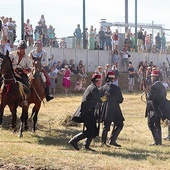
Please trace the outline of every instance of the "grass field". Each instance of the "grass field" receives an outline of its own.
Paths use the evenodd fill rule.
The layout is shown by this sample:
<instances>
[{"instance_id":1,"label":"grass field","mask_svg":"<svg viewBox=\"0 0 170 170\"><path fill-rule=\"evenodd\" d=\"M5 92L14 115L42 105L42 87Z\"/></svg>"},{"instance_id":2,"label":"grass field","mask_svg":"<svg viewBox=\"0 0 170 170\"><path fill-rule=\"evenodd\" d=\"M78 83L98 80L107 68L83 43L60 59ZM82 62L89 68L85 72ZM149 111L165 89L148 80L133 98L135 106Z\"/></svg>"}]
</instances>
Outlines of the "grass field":
<instances>
[{"instance_id":1,"label":"grass field","mask_svg":"<svg viewBox=\"0 0 170 170\"><path fill-rule=\"evenodd\" d=\"M124 127L119 137L117 142L121 144L122 148L110 147L111 148L101 147L101 131L99 136L92 142L91 147L97 151L96 153L86 152L82 150L78 151L74 150L67 142L76 134L82 130L82 125L77 125L73 124L69 121L69 117L72 115L79 105L82 97L81 94L74 95L72 94L65 96L61 94L57 95L55 99L41 107L38 119L37 129L36 133L31 133L31 127L32 123L30 119L29 124L29 131L23 133L23 138L19 138L17 133L13 133L9 130L10 126L11 115L7 107L5 110L5 114L2 128L0 130L0 169L19 169L64 170L112 170L110 169L119 170L166 170L170 169L170 141L163 141L163 146L148 146L153 140L150 132L147 126L147 120L144 116L145 108L145 103L142 102L140 98L141 95L137 93L131 94L123 94L124 97L124 101L121 105L122 110L125 118ZM167 127L162 123L163 132L163 136L167 136ZM18 117L20 116L21 110L18 108ZM83 140L78 144L81 147ZM102 132L102 125L101 130Z\"/></svg>"}]
</instances>

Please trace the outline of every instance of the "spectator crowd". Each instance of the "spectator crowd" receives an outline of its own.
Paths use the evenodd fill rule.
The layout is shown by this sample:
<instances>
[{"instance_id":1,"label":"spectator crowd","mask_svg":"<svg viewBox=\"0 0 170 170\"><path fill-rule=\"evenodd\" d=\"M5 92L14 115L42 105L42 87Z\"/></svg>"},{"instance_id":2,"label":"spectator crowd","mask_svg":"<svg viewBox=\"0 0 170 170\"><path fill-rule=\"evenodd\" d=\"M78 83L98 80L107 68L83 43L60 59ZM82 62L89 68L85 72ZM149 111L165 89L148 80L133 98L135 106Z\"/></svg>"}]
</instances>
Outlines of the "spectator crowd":
<instances>
[{"instance_id":1,"label":"spectator crowd","mask_svg":"<svg viewBox=\"0 0 170 170\"><path fill-rule=\"evenodd\" d=\"M77 24L77 28L73 31L73 35L75 38L75 48L82 48L82 43L84 49L95 50L109 50L113 52L116 49L118 49L118 45L120 45L120 40L121 38L118 29L112 31L109 25L106 28L100 27L99 31L91 25L89 29L85 27L85 33L82 32L80 24ZM128 51L149 52L167 53L166 42L165 32L159 33L153 38L152 34L148 33L141 27L140 27L137 33L137 37L134 32L133 34L129 28L125 33L125 37L124 44ZM41 39L44 47L67 48L67 43L64 37L60 39L60 42L59 42L55 32L55 28L51 25L47 25L44 15L41 15L35 28L31 23L29 18L24 24L24 38L28 45L29 46L33 46L35 41ZM12 17L4 17L3 15L0 19L0 39L1 45L5 46L9 46L12 48L16 39L17 35L16 34L16 30L17 26L15 20L12 19ZM137 48L136 50L135 41L137 39ZM83 42L83 37L85 37L84 45Z\"/></svg>"}]
</instances>

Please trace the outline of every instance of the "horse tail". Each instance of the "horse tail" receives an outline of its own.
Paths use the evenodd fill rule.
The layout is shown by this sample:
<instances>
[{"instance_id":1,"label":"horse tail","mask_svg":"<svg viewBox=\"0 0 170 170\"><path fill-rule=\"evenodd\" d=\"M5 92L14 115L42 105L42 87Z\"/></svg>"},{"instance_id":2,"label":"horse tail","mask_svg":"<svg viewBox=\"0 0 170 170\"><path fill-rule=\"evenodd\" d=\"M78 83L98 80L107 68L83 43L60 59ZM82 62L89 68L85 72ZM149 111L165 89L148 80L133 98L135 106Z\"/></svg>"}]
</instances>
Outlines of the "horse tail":
<instances>
[{"instance_id":1,"label":"horse tail","mask_svg":"<svg viewBox=\"0 0 170 170\"><path fill-rule=\"evenodd\" d=\"M25 94L23 84L22 83L18 81L19 87L19 91L22 98L24 98Z\"/></svg>"}]
</instances>

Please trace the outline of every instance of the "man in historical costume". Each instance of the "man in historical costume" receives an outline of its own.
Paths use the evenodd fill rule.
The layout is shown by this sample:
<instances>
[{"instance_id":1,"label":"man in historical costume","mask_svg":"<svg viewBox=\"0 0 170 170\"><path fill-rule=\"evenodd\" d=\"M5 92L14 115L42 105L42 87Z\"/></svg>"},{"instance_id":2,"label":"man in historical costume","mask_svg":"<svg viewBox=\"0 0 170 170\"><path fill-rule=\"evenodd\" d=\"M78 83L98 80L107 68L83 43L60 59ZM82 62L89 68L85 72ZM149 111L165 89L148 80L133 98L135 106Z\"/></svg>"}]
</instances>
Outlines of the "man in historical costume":
<instances>
[{"instance_id":1,"label":"man in historical costume","mask_svg":"<svg viewBox=\"0 0 170 170\"><path fill-rule=\"evenodd\" d=\"M124 125L123 122L125 120L124 118L120 107L119 104L123 102L123 98L122 93L119 87L114 83L115 79L115 75L113 71L109 71L106 77L106 83L100 90L100 92L101 96L105 96L106 97L106 101L103 103L102 108L103 108L102 113L102 117L104 125L103 131L102 134L102 145L104 146L108 146L113 145L117 147L121 147L122 146L117 143L116 142L117 138L121 131ZM107 144L107 137L109 130L110 132L110 127L112 123L114 124L110 139L109 138L109 143L110 145Z\"/></svg>"},{"instance_id":2,"label":"man in historical costume","mask_svg":"<svg viewBox=\"0 0 170 170\"><path fill-rule=\"evenodd\" d=\"M18 45L18 47L17 51L14 51L9 54L11 55L9 55L13 65L14 71L16 74L16 78L24 84L24 87L25 97L23 101L23 105L27 106L28 104L28 95L30 92L30 90L28 78L27 74L31 72L33 67L32 62L32 60L26 55L25 50L27 47L26 43L25 41L21 41Z\"/></svg>"},{"instance_id":3,"label":"man in historical costume","mask_svg":"<svg viewBox=\"0 0 170 170\"><path fill-rule=\"evenodd\" d=\"M53 99L55 97L53 96L49 93L50 80L48 75L46 71L48 66L48 61L47 52L41 48L43 48L42 40L41 42L41 40L37 40L35 44L36 48L37 49L32 50L29 54L29 56L32 60L33 56L34 58L38 58L42 57L41 60L42 65L44 69L42 69L42 73L43 72L46 79L46 83L45 92L47 94L45 94L47 102Z\"/></svg>"},{"instance_id":4,"label":"man in historical costume","mask_svg":"<svg viewBox=\"0 0 170 170\"><path fill-rule=\"evenodd\" d=\"M155 142L150 145L162 145L162 131L160 122L162 118L162 120L169 119L170 117L170 113L169 108L170 110L170 104L168 100L166 98L166 90L162 83L159 80L159 71L157 70L153 70L151 74L152 83L150 91L147 94L147 104L145 117L148 117L148 126L151 131L154 141Z\"/></svg>"},{"instance_id":5,"label":"man in historical costume","mask_svg":"<svg viewBox=\"0 0 170 170\"><path fill-rule=\"evenodd\" d=\"M91 142L92 142L92 139L96 137L97 127L96 123L97 117L95 114L95 111L99 103L101 103L100 95L99 93L99 89L98 89L101 85L101 75L95 74L93 74L91 79L92 83L88 86L83 95L82 100L82 101L79 112L75 114L81 114L82 123L84 123L85 129L84 131L74 136L69 142L74 148L74 149L79 150L78 144L77 144L80 140L85 139L83 146L83 150L84 149L88 151L95 151L89 147ZM73 117L74 119L74 116Z\"/></svg>"}]
</instances>

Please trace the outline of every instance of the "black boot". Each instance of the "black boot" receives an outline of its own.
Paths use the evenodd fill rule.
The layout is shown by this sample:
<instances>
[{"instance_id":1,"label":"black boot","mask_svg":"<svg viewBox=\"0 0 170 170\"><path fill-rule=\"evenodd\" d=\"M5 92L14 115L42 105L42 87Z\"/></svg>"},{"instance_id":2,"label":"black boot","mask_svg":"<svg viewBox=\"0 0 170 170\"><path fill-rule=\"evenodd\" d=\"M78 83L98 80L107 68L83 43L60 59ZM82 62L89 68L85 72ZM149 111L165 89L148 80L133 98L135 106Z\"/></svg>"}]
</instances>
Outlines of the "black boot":
<instances>
[{"instance_id":1,"label":"black boot","mask_svg":"<svg viewBox=\"0 0 170 170\"><path fill-rule=\"evenodd\" d=\"M158 129L159 140L158 141L158 145L162 145L162 130L160 129Z\"/></svg>"},{"instance_id":2,"label":"black boot","mask_svg":"<svg viewBox=\"0 0 170 170\"><path fill-rule=\"evenodd\" d=\"M74 148L74 149L79 150L77 143L81 140L85 138L87 136L85 134L81 132L81 133L78 134L71 139L68 143L72 145Z\"/></svg>"},{"instance_id":3,"label":"black boot","mask_svg":"<svg viewBox=\"0 0 170 170\"><path fill-rule=\"evenodd\" d=\"M111 147L105 142L107 141L107 137L108 131L107 131L104 129L102 133L102 146L104 146Z\"/></svg>"},{"instance_id":4,"label":"black boot","mask_svg":"<svg viewBox=\"0 0 170 170\"><path fill-rule=\"evenodd\" d=\"M113 145L117 147L121 147L122 146L116 143L117 138L120 133L122 129L123 128L116 128L111 135L109 143L111 145Z\"/></svg>"},{"instance_id":5,"label":"black boot","mask_svg":"<svg viewBox=\"0 0 170 170\"><path fill-rule=\"evenodd\" d=\"M150 146L159 145L161 145L162 138L160 141L160 134L159 134L157 129L151 129L152 134L154 141L151 145L150 143Z\"/></svg>"},{"instance_id":6,"label":"black boot","mask_svg":"<svg viewBox=\"0 0 170 170\"><path fill-rule=\"evenodd\" d=\"M83 149L87 151L90 151L95 152L95 150L89 147L91 142L92 142L93 138L94 137L88 137L90 138L86 138L83 145Z\"/></svg>"},{"instance_id":7,"label":"black boot","mask_svg":"<svg viewBox=\"0 0 170 170\"><path fill-rule=\"evenodd\" d=\"M50 87L46 86L45 91L46 100L47 102L53 99L55 97L49 93L49 88Z\"/></svg>"}]
</instances>

